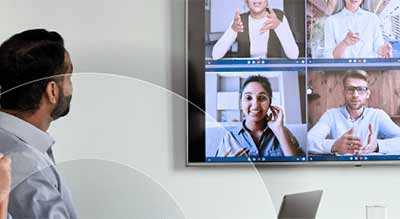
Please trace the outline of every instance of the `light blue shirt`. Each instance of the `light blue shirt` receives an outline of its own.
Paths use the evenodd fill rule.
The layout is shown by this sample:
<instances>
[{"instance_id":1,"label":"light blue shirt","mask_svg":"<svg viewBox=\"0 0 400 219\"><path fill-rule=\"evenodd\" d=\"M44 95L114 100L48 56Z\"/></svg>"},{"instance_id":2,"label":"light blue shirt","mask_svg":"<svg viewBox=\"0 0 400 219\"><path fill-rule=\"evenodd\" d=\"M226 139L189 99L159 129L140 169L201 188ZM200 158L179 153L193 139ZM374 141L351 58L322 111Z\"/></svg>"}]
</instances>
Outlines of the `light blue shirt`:
<instances>
[{"instance_id":1,"label":"light blue shirt","mask_svg":"<svg viewBox=\"0 0 400 219\"><path fill-rule=\"evenodd\" d=\"M228 152L227 156L230 157L234 156L237 152L244 148L248 149L247 155L250 157L256 157L279 156L285 156L282 149L279 141L272 131L268 126L264 129L258 145L254 141L250 133L244 125L245 121L243 121L241 126L234 127L230 127L226 129L227 133L223 138L220 144L217 152L216 157L223 157ZM286 129L291 139L290 140L298 147L298 142L290 131Z\"/></svg>"},{"instance_id":2,"label":"light blue shirt","mask_svg":"<svg viewBox=\"0 0 400 219\"><path fill-rule=\"evenodd\" d=\"M20 119L4 112L0 112L0 152L10 157L12 161L11 174L12 178L8 212L15 218L19 218L40 219L44 218L71 219L77 218L77 214L75 210L69 190L56 169L52 152L52 147L56 141L47 133Z\"/></svg>"},{"instance_id":3,"label":"light blue shirt","mask_svg":"<svg viewBox=\"0 0 400 219\"><path fill-rule=\"evenodd\" d=\"M308 152L319 154L331 154L331 148L335 141L352 128L354 128L353 135L360 138L364 147L367 144L369 132L369 124L371 124L376 137L379 148L379 153L388 154L400 154L400 129L383 110L372 108L365 108L361 116L356 120L352 120L348 112L345 107L341 107L328 110L324 113L316 124L311 129L308 133Z\"/></svg>"},{"instance_id":4,"label":"light blue shirt","mask_svg":"<svg viewBox=\"0 0 400 219\"><path fill-rule=\"evenodd\" d=\"M378 50L384 43L382 32L382 28L380 26L380 21L377 15L368 11L359 8L354 14L345 8L338 13L327 18L324 30L325 43L324 56L326 58L333 58L333 51L338 44L345 39L347 33L350 31L354 33L359 33L360 41L355 45L348 47L343 58L378 58Z\"/></svg>"}]
</instances>

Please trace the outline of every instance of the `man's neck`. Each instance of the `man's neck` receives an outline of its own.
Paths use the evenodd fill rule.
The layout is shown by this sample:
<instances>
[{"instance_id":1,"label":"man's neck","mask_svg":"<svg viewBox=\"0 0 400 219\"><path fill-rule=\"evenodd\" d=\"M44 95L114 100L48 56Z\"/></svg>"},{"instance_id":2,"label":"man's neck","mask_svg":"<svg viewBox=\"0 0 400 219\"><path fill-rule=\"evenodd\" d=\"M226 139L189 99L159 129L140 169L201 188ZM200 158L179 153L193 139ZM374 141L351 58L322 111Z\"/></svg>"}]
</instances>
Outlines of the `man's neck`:
<instances>
[{"instance_id":1,"label":"man's neck","mask_svg":"<svg viewBox=\"0 0 400 219\"><path fill-rule=\"evenodd\" d=\"M351 6L349 7L345 7L347 10L353 13L354 13L359 9L358 5L357 7L353 7Z\"/></svg>"},{"instance_id":2,"label":"man's neck","mask_svg":"<svg viewBox=\"0 0 400 219\"><path fill-rule=\"evenodd\" d=\"M357 119L363 114L365 107L361 107L360 109L355 110L349 109L346 105L346 110L347 110L349 114L351 119L355 120Z\"/></svg>"},{"instance_id":3,"label":"man's neck","mask_svg":"<svg viewBox=\"0 0 400 219\"><path fill-rule=\"evenodd\" d=\"M7 113L27 122L39 129L45 132L47 132L48 129L52 120L50 116L50 118L45 118L47 117L40 114L43 114L39 111L32 113L21 112L12 110L6 110L2 109L1 111Z\"/></svg>"}]
</instances>

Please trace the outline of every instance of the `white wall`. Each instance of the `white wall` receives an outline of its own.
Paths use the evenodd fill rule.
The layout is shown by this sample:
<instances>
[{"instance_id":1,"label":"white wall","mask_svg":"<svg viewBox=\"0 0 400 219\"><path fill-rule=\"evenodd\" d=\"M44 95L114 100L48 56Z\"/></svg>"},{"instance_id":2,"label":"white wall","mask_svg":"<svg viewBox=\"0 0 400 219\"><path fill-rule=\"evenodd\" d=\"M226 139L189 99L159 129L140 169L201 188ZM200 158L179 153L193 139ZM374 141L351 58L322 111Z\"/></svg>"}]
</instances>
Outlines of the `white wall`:
<instances>
[{"instance_id":1,"label":"white wall","mask_svg":"<svg viewBox=\"0 0 400 219\"><path fill-rule=\"evenodd\" d=\"M0 9L0 41L17 32L31 27L43 27L57 30L65 37L67 46L71 52L76 72L102 72L139 78L162 87L137 80L105 75L78 75L74 77L75 89L70 116L54 123L51 132L57 139L56 158L61 161L60 168L71 187L82 218L199 218L273 218L274 213L273 206L278 207L282 194L317 189L325 189L318 218L336 219L341 218L364 218L364 204L388 204L389 219L399 218L400 212L399 186L400 181L398 166L358 167L259 167L261 178L253 168L239 167L211 167L191 168L185 167L185 124L184 109L185 101L163 89L172 89L180 94L184 94L184 0L157 0L153 1L123 0L105 1L3 0Z\"/></svg>"},{"instance_id":2,"label":"white wall","mask_svg":"<svg viewBox=\"0 0 400 219\"><path fill-rule=\"evenodd\" d=\"M289 124L300 124L302 123L301 112L301 102L299 96L300 98L299 81L299 72L293 72L285 71L287 72L283 72L283 79L284 83L283 85L285 103L285 115L286 123Z\"/></svg>"}]
</instances>

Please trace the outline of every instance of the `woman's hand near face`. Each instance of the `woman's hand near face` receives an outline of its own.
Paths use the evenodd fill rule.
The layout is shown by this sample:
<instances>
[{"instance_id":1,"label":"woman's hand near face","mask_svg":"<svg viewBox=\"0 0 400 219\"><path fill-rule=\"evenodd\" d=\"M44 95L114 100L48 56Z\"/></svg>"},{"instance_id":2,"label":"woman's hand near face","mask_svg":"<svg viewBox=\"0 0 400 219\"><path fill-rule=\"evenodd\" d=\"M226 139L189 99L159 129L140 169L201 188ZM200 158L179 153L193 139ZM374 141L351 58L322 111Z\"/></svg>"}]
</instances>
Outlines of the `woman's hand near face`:
<instances>
[{"instance_id":1,"label":"woman's hand near face","mask_svg":"<svg viewBox=\"0 0 400 219\"><path fill-rule=\"evenodd\" d=\"M279 107L275 106L270 106L272 113L271 115L267 116L268 122L268 126L272 131L277 138L280 143L282 149L285 156L295 156L300 154L300 152L297 147L292 140L291 137L286 128L285 129L283 124L284 118L284 114L283 110Z\"/></svg>"},{"instance_id":2,"label":"woman's hand near face","mask_svg":"<svg viewBox=\"0 0 400 219\"><path fill-rule=\"evenodd\" d=\"M272 112L270 115L267 115L268 125L268 126L274 133L282 129L283 129L283 125L284 115L283 111L280 107L274 106L271 105L270 108Z\"/></svg>"}]
</instances>

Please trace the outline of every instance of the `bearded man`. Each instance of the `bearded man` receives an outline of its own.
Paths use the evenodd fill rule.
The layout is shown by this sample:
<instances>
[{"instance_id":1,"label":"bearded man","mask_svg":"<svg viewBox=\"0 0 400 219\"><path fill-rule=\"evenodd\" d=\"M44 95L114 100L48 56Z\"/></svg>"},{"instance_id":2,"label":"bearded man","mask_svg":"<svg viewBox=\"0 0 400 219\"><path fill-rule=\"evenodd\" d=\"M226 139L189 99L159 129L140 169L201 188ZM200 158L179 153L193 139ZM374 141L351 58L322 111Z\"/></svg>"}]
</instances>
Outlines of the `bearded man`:
<instances>
[{"instance_id":1,"label":"bearded man","mask_svg":"<svg viewBox=\"0 0 400 219\"><path fill-rule=\"evenodd\" d=\"M55 168L55 164L52 147L56 141L46 132L51 123L61 117L67 115L72 95L72 87L71 76L73 69L69 53L64 47L64 41L60 34L42 29L35 29L19 33L6 40L0 47L0 84L1 88L0 97L0 153L6 155L12 159L11 177L12 181L9 202L9 213L15 218L44 219L44 218L73 219L77 217L68 188Z\"/></svg>"}]
</instances>

